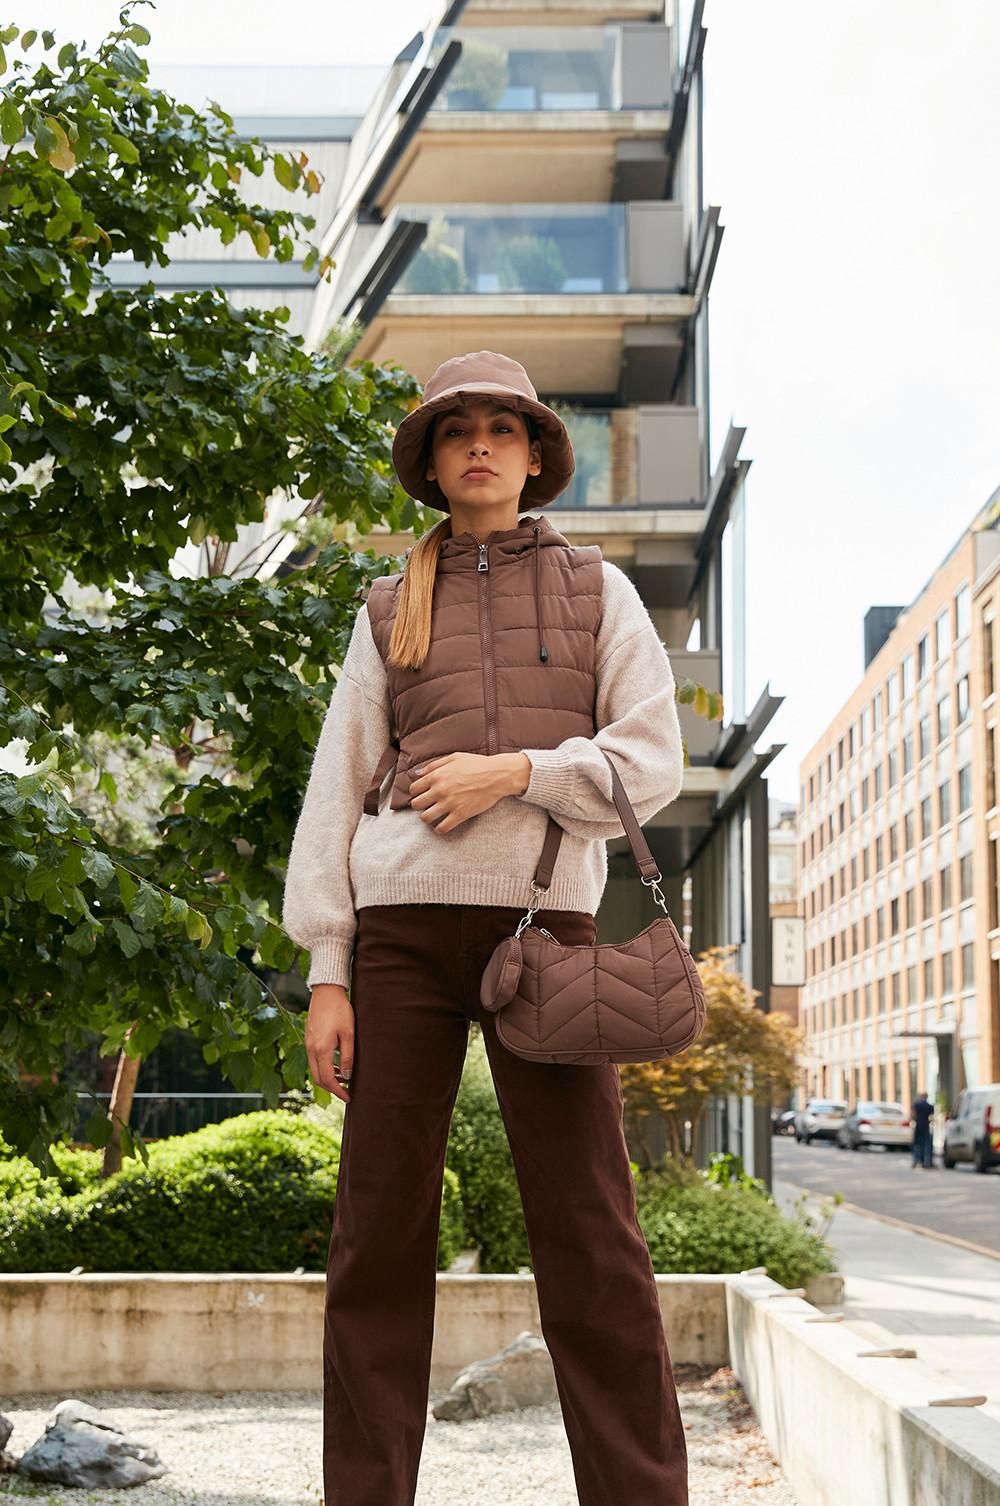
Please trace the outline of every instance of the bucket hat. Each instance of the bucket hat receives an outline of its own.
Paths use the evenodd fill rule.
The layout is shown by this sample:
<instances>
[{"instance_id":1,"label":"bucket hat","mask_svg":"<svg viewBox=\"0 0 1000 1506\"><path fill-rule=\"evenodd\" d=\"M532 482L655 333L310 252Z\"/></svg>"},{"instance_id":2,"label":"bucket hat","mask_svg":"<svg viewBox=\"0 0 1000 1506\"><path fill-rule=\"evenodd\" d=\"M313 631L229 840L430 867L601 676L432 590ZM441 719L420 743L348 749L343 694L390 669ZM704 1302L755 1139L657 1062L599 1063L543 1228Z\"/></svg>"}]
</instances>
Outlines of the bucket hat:
<instances>
[{"instance_id":1,"label":"bucket hat","mask_svg":"<svg viewBox=\"0 0 1000 1506\"><path fill-rule=\"evenodd\" d=\"M541 428L542 467L538 476L528 475L519 500L522 506L542 507L564 491L574 474L575 462L570 436L561 418L539 399L523 365L509 356L489 350L478 350L443 361L426 382L420 404L405 416L397 428L392 447L392 459L399 481L410 496L447 513L451 506L436 480L426 479L423 451L426 432L436 413L464 403L467 396L493 396L513 409L532 416Z\"/></svg>"}]
</instances>

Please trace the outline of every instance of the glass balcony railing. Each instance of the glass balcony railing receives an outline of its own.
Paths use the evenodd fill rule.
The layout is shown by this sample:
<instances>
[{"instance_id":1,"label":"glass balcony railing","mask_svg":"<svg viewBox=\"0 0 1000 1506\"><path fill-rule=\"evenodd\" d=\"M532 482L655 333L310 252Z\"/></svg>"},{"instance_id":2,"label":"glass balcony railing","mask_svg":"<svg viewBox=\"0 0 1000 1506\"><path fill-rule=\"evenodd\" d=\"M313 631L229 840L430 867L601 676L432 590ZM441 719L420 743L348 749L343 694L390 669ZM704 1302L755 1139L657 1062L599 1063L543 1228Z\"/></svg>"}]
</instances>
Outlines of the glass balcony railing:
<instances>
[{"instance_id":1,"label":"glass balcony railing","mask_svg":"<svg viewBox=\"0 0 1000 1506\"><path fill-rule=\"evenodd\" d=\"M429 229L425 240L394 288L395 294L485 294L511 292L610 293L629 291L625 204L523 205L475 205L452 208L439 205L398 204L389 218L427 221Z\"/></svg>"},{"instance_id":2,"label":"glass balcony railing","mask_svg":"<svg viewBox=\"0 0 1000 1506\"><path fill-rule=\"evenodd\" d=\"M625 108L667 108L670 101L669 30L665 27L650 25L648 35L638 39L634 27L627 38L620 24L600 27L509 27L441 28L435 35L429 60L432 65L450 41L459 41L463 52L432 109L491 111L619 110ZM662 51L656 66L649 67L651 47Z\"/></svg>"},{"instance_id":3,"label":"glass balcony railing","mask_svg":"<svg viewBox=\"0 0 1000 1506\"><path fill-rule=\"evenodd\" d=\"M639 414L634 408L579 408L555 399L550 404L563 420L570 434L576 463L571 484L551 504L553 508L572 510L698 505L703 495L698 409L658 404Z\"/></svg>"},{"instance_id":4,"label":"glass balcony railing","mask_svg":"<svg viewBox=\"0 0 1000 1506\"><path fill-rule=\"evenodd\" d=\"M570 433L575 459L575 472L570 484L552 503L551 507L568 509L605 508L621 504L621 498L616 498L612 478L612 442L614 415L610 410L575 411L558 403L552 403L554 410L558 412Z\"/></svg>"}]
</instances>

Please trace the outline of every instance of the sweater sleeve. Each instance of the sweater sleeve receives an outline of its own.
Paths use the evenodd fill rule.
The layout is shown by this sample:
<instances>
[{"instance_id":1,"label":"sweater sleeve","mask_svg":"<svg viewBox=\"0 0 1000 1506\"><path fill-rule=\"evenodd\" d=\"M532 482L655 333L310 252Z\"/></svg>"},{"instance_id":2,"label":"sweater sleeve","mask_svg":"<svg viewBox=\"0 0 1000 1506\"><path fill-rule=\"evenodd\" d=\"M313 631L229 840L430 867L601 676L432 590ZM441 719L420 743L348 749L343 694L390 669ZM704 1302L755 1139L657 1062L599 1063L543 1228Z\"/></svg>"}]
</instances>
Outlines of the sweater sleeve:
<instances>
[{"instance_id":1,"label":"sweater sleeve","mask_svg":"<svg viewBox=\"0 0 1000 1506\"><path fill-rule=\"evenodd\" d=\"M287 861L281 924L290 937L311 952L308 986L330 981L348 987L357 921L349 868L350 845L362 814L364 794L390 736L389 701L385 669L373 638L366 604L358 612L347 653L327 708Z\"/></svg>"},{"instance_id":2,"label":"sweater sleeve","mask_svg":"<svg viewBox=\"0 0 1000 1506\"><path fill-rule=\"evenodd\" d=\"M641 826L678 796L683 782L683 748L675 695L675 679L667 651L638 591L625 573L607 560L604 564L604 601L597 640L595 715L598 730L594 737L573 736L552 749L523 749L532 766L527 789L515 798L544 807L571 835L609 840L625 834L612 794L611 775L605 752L611 757Z\"/></svg>"}]
</instances>

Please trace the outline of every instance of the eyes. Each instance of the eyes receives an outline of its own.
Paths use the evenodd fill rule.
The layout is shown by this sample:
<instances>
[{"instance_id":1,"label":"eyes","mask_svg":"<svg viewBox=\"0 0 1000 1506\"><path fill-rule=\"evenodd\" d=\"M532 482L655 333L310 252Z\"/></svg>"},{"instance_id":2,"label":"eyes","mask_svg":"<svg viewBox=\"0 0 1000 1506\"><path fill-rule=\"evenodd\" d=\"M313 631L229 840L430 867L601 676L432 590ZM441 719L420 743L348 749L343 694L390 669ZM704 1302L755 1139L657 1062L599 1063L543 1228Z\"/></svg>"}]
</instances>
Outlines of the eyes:
<instances>
[{"instance_id":1,"label":"eyes","mask_svg":"<svg viewBox=\"0 0 1000 1506\"><path fill-rule=\"evenodd\" d=\"M448 425L444 431L445 437L450 437L454 434L460 433L464 431L461 425ZM493 427L508 431L513 432L512 426L505 423L501 423Z\"/></svg>"}]
</instances>

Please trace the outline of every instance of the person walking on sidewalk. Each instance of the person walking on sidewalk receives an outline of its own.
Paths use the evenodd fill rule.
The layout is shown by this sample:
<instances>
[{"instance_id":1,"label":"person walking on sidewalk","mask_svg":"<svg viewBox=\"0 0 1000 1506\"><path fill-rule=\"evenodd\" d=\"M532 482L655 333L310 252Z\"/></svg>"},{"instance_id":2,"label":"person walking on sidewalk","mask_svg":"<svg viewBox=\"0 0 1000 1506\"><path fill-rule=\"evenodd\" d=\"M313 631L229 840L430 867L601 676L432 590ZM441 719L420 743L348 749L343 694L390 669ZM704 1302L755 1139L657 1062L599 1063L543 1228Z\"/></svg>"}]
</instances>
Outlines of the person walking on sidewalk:
<instances>
[{"instance_id":1,"label":"person walking on sidewalk","mask_svg":"<svg viewBox=\"0 0 1000 1506\"><path fill-rule=\"evenodd\" d=\"M933 1154L932 1123L934 1110L925 1093L922 1089L917 1095L911 1107L911 1117L914 1123L911 1167L915 1169L918 1165L929 1168L934 1167Z\"/></svg>"},{"instance_id":2,"label":"person walking on sidewalk","mask_svg":"<svg viewBox=\"0 0 1000 1506\"><path fill-rule=\"evenodd\" d=\"M497 943L514 931L527 906L550 812L565 830L559 858L535 921L566 945L591 945L607 873L606 840L624 835L612 793L610 757L642 824L680 794L683 752L670 659L638 590L596 545L573 546L545 517L518 514L543 507L567 487L575 469L570 437L559 415L540 401L521 363L482 349L443 362L395 433L392 461L408 494L447 514L408 550L404 570L374 579L359 610L319 737L288 859L282 917L287 933L310 953L306 1046L312 1078L346 1103L327 1269L323 1351L323 1469L326 1506L412 1506L427 1418L444 1161L471 1021L481 1028L521 1194L544 1339L550 1353L581 1506L689 1506L686 1441L649 1250L638 1222L618 1067L529 1061L504 1047L478 995L482 973Z\"/></svg>"}]
</instances>

